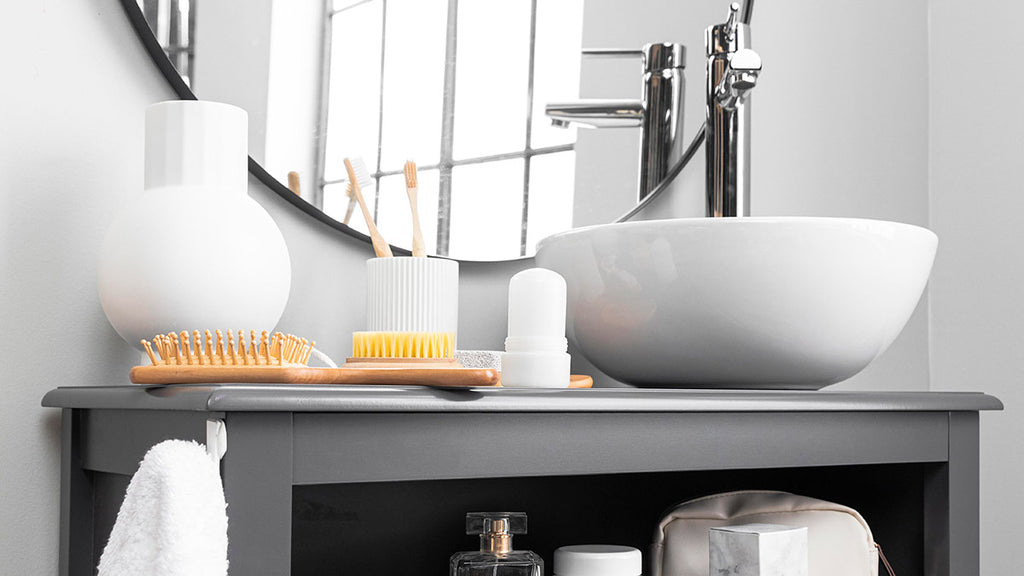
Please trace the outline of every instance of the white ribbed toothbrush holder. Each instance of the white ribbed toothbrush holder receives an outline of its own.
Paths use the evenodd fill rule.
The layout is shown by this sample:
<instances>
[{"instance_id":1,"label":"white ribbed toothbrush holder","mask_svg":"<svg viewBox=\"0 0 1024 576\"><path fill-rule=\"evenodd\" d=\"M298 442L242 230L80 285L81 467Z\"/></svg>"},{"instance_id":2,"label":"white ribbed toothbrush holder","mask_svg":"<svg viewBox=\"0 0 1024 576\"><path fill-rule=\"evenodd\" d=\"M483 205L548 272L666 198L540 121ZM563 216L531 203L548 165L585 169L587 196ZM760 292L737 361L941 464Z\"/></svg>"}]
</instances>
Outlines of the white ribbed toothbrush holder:
<instances>
[{"instance_id":1,"label":"white ribbed toothbrush holder","mask_svg":"<svg viewBox=\"0 0 1024 576\"><path fill-rule=\"evenodd\" d=\"M438 258L413 257L369 258L367 265L366 330L377 332L448 332L456 335L458 322L458 292L459 270L457 261Z\"/></svg>"}]
</instances>

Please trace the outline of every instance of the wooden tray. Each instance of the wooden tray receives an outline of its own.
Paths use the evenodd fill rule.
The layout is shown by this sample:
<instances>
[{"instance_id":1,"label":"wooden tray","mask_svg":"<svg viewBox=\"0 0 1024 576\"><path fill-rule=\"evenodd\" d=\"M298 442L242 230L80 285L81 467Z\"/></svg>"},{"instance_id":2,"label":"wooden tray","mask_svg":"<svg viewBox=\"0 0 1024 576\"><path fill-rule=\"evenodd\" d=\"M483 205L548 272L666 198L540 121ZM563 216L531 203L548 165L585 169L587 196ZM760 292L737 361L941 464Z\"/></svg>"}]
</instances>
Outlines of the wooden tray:
<instances>
[{"instance_id":1,"label":"wooden tray","mask_svg":"<svg viewBox=\"0 0 1024 576\"><path fill-rule=\"evenodd\" d=\"M318 384L375 385L419 385L449 387L500 387L500 373L493 369L396 367L390 368L345 368L251 366L247 367L175 366L137 366L130 370L130 380L135 384L247 383ZM594 383L589 376L573 375L571 379L569 388L589 388Z\"/></svg>"}]
</instances>

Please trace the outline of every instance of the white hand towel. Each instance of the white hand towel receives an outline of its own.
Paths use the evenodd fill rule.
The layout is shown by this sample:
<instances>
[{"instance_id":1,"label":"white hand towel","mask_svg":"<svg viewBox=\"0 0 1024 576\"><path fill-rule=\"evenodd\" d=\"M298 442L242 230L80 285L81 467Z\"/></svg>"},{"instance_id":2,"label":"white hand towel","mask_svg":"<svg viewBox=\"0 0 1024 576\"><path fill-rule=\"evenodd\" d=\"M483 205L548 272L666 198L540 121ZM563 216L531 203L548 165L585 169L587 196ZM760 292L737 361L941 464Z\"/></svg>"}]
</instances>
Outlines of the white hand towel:
<instances>
[{"instance_id":1,"label":"white hand towel","mask_svg":"<svg viewBox=\"0 0 1024 576\"><path fill-rule=\"evenodd\" d=\"M110 537L99 562L98 576L225 576L227 572L227 520L225 499L217 465L207 454L203 446L194 442L167 440L156 445L148 451L131 481Z\"/></svg>"}]
</instances>

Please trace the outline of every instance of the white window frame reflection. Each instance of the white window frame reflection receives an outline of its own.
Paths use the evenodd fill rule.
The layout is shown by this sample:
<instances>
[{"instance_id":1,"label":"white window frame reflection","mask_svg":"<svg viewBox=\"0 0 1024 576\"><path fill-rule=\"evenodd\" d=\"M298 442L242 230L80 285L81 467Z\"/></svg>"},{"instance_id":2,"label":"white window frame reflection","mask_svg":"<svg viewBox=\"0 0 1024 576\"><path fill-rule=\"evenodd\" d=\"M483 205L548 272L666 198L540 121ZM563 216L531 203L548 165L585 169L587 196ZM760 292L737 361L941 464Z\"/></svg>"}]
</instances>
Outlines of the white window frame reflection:
<instances>
[{"instance_id":1,"label":"white window frame reflection","mask_svg":"<svg viewBox=\"0 0 1024 576\"><path fill-rule=\"evenodd\" d=\"M191 87L191 80L194 75L195 53L193 41L195 26L195 0L137 0L137 4L158 42L186 85Z\"/></svg>"},{"instance_id":2,"label":"white window frame reflection","mask_svg":"<svg viewBox=\"0 0 1024 576\"><path fill-rule=\"evenodd\" d=\"M535 50L537 26L537 0L530 0L530 22L526 110L522 118L525 123L524 147L509 152L456 159L454 155L454 136L457 52L458 0L448 0L442 119L439 147L440 154L438 163L417 166L420 172L437 170L439 183L437 213L436 254L447 257L450 252L451 223L452 174L454 167L498 162L513 159L523 159L521 220L519 255L526 256L528 252L528 236L531 159L537 156L562 153L572 154L576 144L571 143L533 148L532 144L535 68ZM353 8L375 2L381 2L381 35L380 54L381 68L378 107L378 136L376 157L367 161L374 184L373 219L377 221L381 178L403 174L402 166L382 166L384 107L384 73L387 39L388 0L354 0L347 2L325 0L326 17L325 21L320 112L317 164L318 184L315 189L313 203L322 210L325 187L336 185L345 186L348 178L326 179L327 120L329 111L331 54L334 20Z\"/></svg>"}]
</instances>

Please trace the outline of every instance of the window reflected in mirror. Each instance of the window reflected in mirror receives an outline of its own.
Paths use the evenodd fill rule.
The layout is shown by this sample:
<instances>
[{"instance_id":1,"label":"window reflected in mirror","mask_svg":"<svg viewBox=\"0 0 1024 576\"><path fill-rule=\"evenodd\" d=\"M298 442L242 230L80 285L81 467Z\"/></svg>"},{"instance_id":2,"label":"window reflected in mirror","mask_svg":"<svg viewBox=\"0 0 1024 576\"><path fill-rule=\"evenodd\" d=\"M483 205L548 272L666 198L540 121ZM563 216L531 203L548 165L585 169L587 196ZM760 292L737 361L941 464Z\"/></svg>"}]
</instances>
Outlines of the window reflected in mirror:
<instances>
[{"instance_id":1,"label":"window reflected in mirror","mask_svg":"<svg viewBox=\"0 0 1024 576\"><path fill-rule=\"evenodd\" d=\"M195 26L195 13L192 9L193 0L138 0L138 5L155 36L166 54L186 84L190 86L194 62L193 33Z\"/></svg>"},{"instance_id":2,"label":"window reflected in mirror","mask_svg":"<svg viewBox=\"0 0 1024 576\"><path fill-rule=\"evenodd\" d=\"M363 158L373 174L373 209L375 221L390 242L407 247L411 241L407 201L400 175L406 158L418 162L420 178L420 216L434 232L427 245L433 253L471 260L532 255L542 234L571 228L575 131L553 128L543 115L544 101L577 97L583 0L562 2L459 0L366 0L334 3L330 28L329 105L324 152L324 211L338 219L338 205L347 207L348 197L330 200L331 187L344 193L347 179L342 160L355 155ZM553 182L541 182L531 174L538 163ZM359 231L367 230L357 213L348 223ZM554 197L536 200L538 190ZM385 185L390 178L400 184Z\"/></svg>"},{"instance_id":3,"label":"window reflected in mirror","mask_svg":"<svg viewBox=\"0 0 1024 576\"><path fill-rule=\"evenodd\" d=\"M575 129L553 128L543 112L545 102L578 98L584 0L268 0L242 4L196 0L139 0L139 6L169 58L199 98L241 104L250 113L250 154L281 183L288 182L288 172L297 172L303 198L334 218L366 234L366 223L347 195L346 157L362 157L373 179L362 191L378 227L390 244L411 247L411 216L402 173L407 158L417 162L420 216L429 253L469 260L498 260L533 255L538 239L572 227Z\"/></svg>"}]
</instances>

